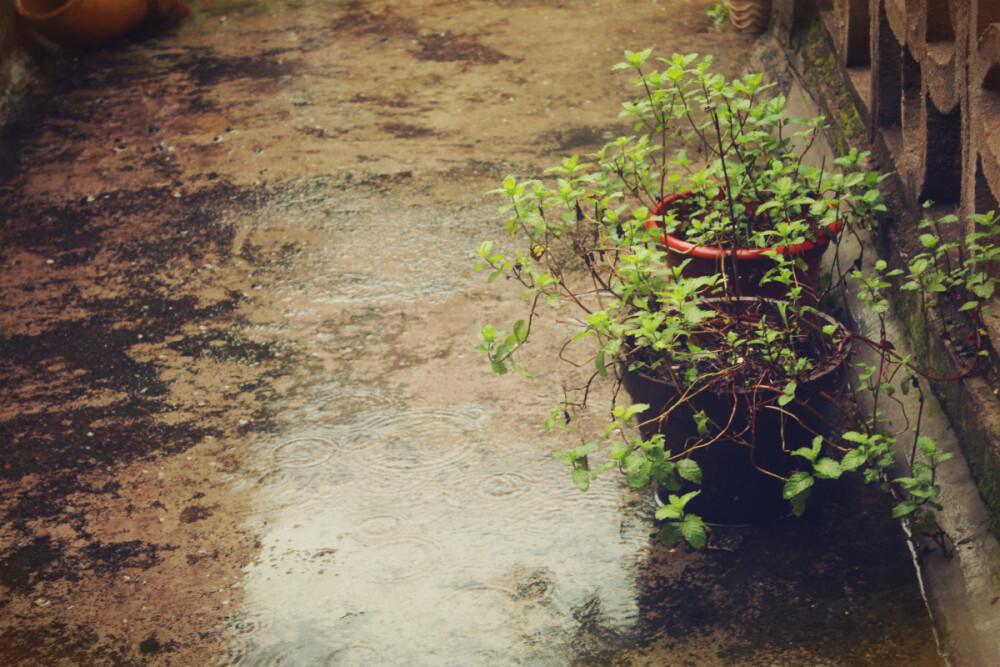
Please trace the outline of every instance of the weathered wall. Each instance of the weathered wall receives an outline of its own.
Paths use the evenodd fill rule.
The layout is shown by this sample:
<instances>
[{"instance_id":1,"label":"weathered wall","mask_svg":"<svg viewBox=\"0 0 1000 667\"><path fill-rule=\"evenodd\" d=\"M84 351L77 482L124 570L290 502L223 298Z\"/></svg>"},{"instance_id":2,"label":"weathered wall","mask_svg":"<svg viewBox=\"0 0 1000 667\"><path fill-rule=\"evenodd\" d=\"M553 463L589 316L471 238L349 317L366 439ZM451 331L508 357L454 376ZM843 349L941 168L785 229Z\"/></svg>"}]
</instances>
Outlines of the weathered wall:
<instances>
[{"instance_id":1,"label":"weathered wall","mask_svg":"<svg viewBox=\"0 0 1000 667\"><path fill-rule=\"evenodd\" d=\"M1000 0L774 0L771 31L802 69L813 95L823 107L841 140L872 145L880 170L896 173L890 183L893 217L879 228L883 255L893 268L902 268L908 247L917 236L923 201L934 200L933 215L956 213L965 221L969 213L1000 209ZM1000 536L1000 386L1000 320L991 317L986 323L992 350L992 370L955 382L938 383L935 388L955 429L988 508L993 529ZM942 318L932 312L926 319L906 293L897 291L897 312L912 337L920 361L948 377L964 365L962 350L942 334Z\"/></svg>"},{"instance_id":2,"label":"weathered wall","mask_svg":"<svg viewBox=\"0 0 1000 667\"><path fill-rule=\"evenodd\" d=\"M899 174L912 206L929 199L963 214L995 209L1000 198L1000 2L996 0L835 0L822 8L820 15L871 131Z\"/></svg>"}]
</instances>

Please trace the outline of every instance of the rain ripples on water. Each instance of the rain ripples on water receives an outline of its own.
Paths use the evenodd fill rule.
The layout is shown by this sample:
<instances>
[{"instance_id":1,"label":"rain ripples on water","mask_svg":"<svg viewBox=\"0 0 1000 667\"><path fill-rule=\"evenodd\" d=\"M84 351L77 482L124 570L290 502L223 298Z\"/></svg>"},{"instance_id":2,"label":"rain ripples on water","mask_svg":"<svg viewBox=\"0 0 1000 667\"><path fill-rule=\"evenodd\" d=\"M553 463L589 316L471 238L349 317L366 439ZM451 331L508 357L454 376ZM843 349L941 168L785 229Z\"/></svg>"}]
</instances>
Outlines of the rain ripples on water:
<instances>
[{"instance_id":1,"label":"rain ripples on water","mask_svg":"<svg viewBox=\"0 0 1000 667\"><path fill-rule=\"evenodd\" d=\"M573 611L601 592L604 624L627 626L636 616L635 572L629 567L648 545L648 525L622 529L621 508L634 494L613 478L583 495L572 486L567 470L533 444L518 448L488 441L491 421L500 418L481 405L387 410L388 401L374 393L342 394L341 411L305 408L309 429L260 438L261 476L256 484L261 512L254 523L261 542L261 557L246 569L243 613L234 661L247 665L354 664L346 660L368 660L368 664L464 664L490 659L498 664L530 658L511 654L511 648L530 633L570 633L580 624ZM588 516L588 531L600 531L601 539L583 543L566 516ZM525 455L541 465L523 467Z\"/></svg>"}]
</instances>

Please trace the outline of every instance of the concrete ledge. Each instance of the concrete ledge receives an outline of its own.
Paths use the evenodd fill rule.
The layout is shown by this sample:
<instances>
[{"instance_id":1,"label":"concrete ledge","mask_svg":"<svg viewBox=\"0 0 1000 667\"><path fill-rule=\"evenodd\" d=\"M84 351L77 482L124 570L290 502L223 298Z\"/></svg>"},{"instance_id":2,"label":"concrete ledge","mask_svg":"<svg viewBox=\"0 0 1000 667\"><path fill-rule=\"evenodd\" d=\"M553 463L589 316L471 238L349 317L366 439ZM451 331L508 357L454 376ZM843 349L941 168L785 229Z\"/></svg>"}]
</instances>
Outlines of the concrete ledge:
<instances>
[{"instance_id":1,"label":"concrete ledge","mask_svg":"<svg viewBox=\"0 0 1000 667\"><path fill-rule=\"evenodd\" d=\"M941 521L955 543L955 555L948 560L937 548L925 553L922 540L911 539L923 592L936 627L939 650L947 663L955 666L993 664L1000 653L1000 550L995 534L1000 526L1000 450L996 447L1000 431L1000 403L987 377L975 376L963 380L936 384L926 395L925 413L926 434L934 438L943 449L960 454L943 467L941 481L945 506ZM830 145L837 153L852 145L867 148L866 125L859 95L843 83L850 78L838 68L831 49L814 25L808 33L794 30L791 4L777 3L771 31L759 37L747 69L764 72L783 89L800 116L823 114L831 121ZM898 299L891 337L898 350L910 350L916 359L944 375L956 374L967 362L953 346L939 335L944 328L937 313L923 321L914 302ZM898 182L889 184L888 194L897 215L864 245L876 249L890 264L902 266L906 261L902 236L913 231L917 221L901 202ZM869 251L867 262L876 260ZM883 170L893 170L890 162Z\"/></svg>"},{"instance_id":2,"label":"concrete ledge","mask_svg":"<svg viewBox=\"0 0 1000 667\"><path fill-rule=\"evenodd\" d=\"M802 72L817 103L830 120L834 134L840 144L866 145L875 154L883 172L894 172L902 146L894 145L894 137L876 131L869 137L866 127L871 127L870 108L865 99L863 87L855 74L840 66L829 44L834 36L821 30L818 21L790 35L787 54L797 71ZM997 397L997 370L1000 366L1000 323L992 318L986 322L992 366L960 382L936 383L934 388L959 433L963 451L985 502L994 534L1000 537L1000 401ZM897 312L913 343L915 357L920 363L944 376L957 374L967 362L943 335L945 328L938 314L932 313L926 319L921 315L916 295L896 291ZM917 236L917 225L922 215L899 178L894 175L886 184L886 194L892 203L893 217L882 225L874 243L891 268L905 268L908 259L907 248Z\"/></svg>"}]
</instances>

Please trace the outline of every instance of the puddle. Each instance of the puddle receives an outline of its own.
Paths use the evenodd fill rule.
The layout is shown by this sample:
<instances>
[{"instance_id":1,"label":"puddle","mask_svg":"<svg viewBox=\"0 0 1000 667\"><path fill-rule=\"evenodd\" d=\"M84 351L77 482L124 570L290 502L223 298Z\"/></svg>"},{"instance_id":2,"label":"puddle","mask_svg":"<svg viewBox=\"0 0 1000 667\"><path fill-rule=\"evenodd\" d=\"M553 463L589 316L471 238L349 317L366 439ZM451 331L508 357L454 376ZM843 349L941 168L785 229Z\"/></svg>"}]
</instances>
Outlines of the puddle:
<instances>
[{"instance_id":1,"label":"puddle","mask_svg":"<svg viewBox=\"0 0 1000 667\"><path fill-rule=\"evenodd\" d=\"M867 664L905 650L907 665L939 664L905 545L878 497L860 486L843 497L832 497L816 516L761 527L717 528L719 549L700 553L666 548L650 535L653 500L612 476L580 494L534 430L510 430L509 415L479 404L417 409L374 391L334 393L345 405L338 413L336 397L306 409L297 423L322 424L319 429L262 436L253 451L263 474L252 491L255 510L250 525L261 545L259 558L245 569L237 645L227 659L236 664L412 664L416 665L511 664L665 664L666 656L685 656L679 664L758 664L766 657L778 664ZM483 435L500 432L506 434L495 441Z\"/></svg>"},{"instance_id":2,"label":"puddle","mask_svg":"<svg viewBox=\"0 0 1000 667\"><path fill-rule=\"evenodd\" d=\"M263 556L245 571L243 625L256 629L240 636L242 646L231 658L240 664L339 664L350 657L376 664L461 664L499 655L511 665L538 658L526 636L538 632L573 633L573 608L601 591L608 602L608 623L625 627L636 617L635 555L646 548L647 527L624 530L615 509L634 495L620 485L590 496L563 493L563 485L515 470L524 454L544 461L545 452L530 448L520 451L483 437L497 430L497 416L482 405L386 410L369 393L366 410L346 410L343 424L324 423L327 435L289 436L276 447L266 440L256 448L266 470L254 494L257 511L254 520ZM594 518L586 544L566 528L566 515L583 513ZM566 664L565 651L550 656L544 664ZM285 456L289 444L303 444L294 456ZM307 473L308 482L289 472L289 460L295 471ZM288 494L299 495L297 502L287 503Z\"/></svg>"}]
</instances>

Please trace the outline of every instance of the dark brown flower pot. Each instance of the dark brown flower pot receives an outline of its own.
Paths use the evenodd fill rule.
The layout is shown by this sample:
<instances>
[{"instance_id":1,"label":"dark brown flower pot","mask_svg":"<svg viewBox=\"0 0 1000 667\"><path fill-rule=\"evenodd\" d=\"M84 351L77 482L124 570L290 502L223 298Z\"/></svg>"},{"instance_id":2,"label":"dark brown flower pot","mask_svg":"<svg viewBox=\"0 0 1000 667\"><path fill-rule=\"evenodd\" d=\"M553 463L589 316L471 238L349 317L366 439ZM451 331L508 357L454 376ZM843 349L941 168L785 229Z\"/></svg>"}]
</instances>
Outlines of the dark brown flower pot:
<instances>
[{"instance_id":1,"label":"dark brown flower pot","mask_svg":"<svg viewBox=\"0 0 1000 667\"><path fill-rule=\"evenodd\" d=\"M24 22L40 35L59 45L80 49L98 48L127 34L146 21L167 20L179 20L187 15L187 6L177 0L15 0L15 9Z\"/></svg>"},{"instance_id":2,"label":"dark brown flower pot","mask_svg":"<svg viewBox=\"0 0 1000 667\"><path fill-rule=\"evenodd\" d=\"M736 280L740 296L758 297L783 300L789 298L788 289L785 285L775 282L761 283L762 277L775 266L775 260L768 256L769 248L756 249L752 248L731 249L696 245L672 234L663 234L660 239L667 251L667 261L669 266L678 266L689 260L682 272L686 277L699 277L717 274L725 274L729 280ZM831 236L835 236L841 230L841 225L831 225L829 234L820 233L816 240L793 245L773 248L786 257L804 260L805 269L795 269L796 280L803 288L803 303L814 306L818 300L822 259L831 242ZM684 198L690 193L682 193L664 198L652 211L651 216L660 216L683 207ZM659 225L655 221L649 221L647 228ZM736 289L730 289L730 293L736 294Z\"/></svg>"},{"instance_id":3,"label":"dark brown flower pot","mask_svg":"<svg viewBox=\"0 0 1000 667\"><path fill-rule=\"evenodd\" d=\"M729 524L761 523L790 514L790 503L782 497L783 479L807 462L789 453L797 448L810 446L815 433L826 433L833 408L832 399L843 389L845 378L843 369L850 350L846 344L839 349L831 349L822 364L804 380L798 382L796 400L784 406L778 405L781 389L725 385L713 387L675 408L665 420L660 418L672 406L679 402L680 390L667 379L644 372L623 370L623 385L634 403L649 404L649 408L639 416L641 434L647 439L660 432L665 436L667 449L675 456L689 449L700 438L692 415L702 411L716 424L730 424L722 437L707 446L691 449L688 455L702 467L703 480L700 494L689 503L688 509L710 523ZM762 300L745 298L738 300L737 307L750 309ZM828 316L817 314L816 327L837 323Z\"/></svg>"}]
</instances>

